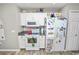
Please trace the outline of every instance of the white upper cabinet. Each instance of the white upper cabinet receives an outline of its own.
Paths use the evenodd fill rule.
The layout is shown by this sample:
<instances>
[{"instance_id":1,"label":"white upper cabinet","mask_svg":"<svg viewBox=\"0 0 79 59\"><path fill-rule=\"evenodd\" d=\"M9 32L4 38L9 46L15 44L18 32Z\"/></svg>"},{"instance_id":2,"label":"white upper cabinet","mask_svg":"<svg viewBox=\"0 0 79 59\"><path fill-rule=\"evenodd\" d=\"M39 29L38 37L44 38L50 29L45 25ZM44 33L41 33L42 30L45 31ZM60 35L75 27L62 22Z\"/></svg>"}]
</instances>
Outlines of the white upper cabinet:
<instances>
[{"instance_id":1,"label":"white upper cabinet","mask_svg":"<svg viewBox=\"0 0 79 59\"><path fill-rule=\"evenodd\" d=\"M37 23L38 21L40 26L44 26L45 21L45 17L47 17L47 13L36 13L35 16L35 18L37 21Z\"/></svg>"},{"instance_id":2,"label":"white upper cabinet","mask_svg":"<svg viewBox=\"0 0 79 59\"><path fill-rule=\"evenodd\" d=\"M44 26L44 22L45 18L47 15L47 13L20 13L21 17L21 26Z\"/></svg>"},{"instance_id":3,"label":"white upper cabinet","mask_svg":"<svg viewBox=\"0 0 79 59\"><path fill-rule=\"evenodd\" d=\"M20 20L21 26L25 26L26 25L25 21L26 23L26 18L24 13L20 13Z\"/></svg>"}]
</instances>

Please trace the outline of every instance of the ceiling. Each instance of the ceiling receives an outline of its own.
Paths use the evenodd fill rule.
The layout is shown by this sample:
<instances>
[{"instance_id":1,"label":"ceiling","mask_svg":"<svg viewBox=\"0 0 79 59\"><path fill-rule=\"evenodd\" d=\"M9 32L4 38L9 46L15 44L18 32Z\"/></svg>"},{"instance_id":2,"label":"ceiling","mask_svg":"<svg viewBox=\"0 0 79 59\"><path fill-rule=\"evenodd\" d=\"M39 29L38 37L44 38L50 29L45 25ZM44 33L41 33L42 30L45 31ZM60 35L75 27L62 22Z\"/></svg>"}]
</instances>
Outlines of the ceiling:
<instances>
[{"instance_id":1,"label":"ceiling","mask_svg":"<svg viewBox=\"0 0 79 59\"><path fill-rule=\"evenodd\" d=\"M18 3L16 4L19 8L23 9L32 8L53 8L58 9L62 8L67 4L65 3Z\"/></svg>"},{"instance_id":2,"label":"ceiling","mask_svg":"<svg viewBox=\"0 0 79 59\"><path fill-rule=\"evenodd\" d=\"M58 11L62 9L60 8L62 8L66 5L68 4L66 3L11 3L12 4L16 5L22 10L28 10L26 9L31 10L38 10L40 8L44 8L46 10L51 10L49 11L53 10ZM4 5L8 4L10 3L8 3L4 3L0 4L1 5L2 5L6 4Z\"/></svg>"}]
</instances>

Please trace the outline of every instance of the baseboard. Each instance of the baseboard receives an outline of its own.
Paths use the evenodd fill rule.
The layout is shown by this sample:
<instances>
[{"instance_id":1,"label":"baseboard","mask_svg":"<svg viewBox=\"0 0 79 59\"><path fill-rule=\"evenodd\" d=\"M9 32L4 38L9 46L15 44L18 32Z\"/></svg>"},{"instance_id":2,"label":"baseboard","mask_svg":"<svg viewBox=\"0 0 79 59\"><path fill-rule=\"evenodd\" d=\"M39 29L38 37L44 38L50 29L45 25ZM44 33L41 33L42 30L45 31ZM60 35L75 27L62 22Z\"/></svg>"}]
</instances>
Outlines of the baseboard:
<instances>
[{"instance_id":1,"label":"baseboard","mask_svg":"<svg viewBox=\"0 0 79 59\"><path fill-rule=\"evenodd\" d=\"M20 51L20 49L0 49L0 51Z\"/></svg>"}]
</instances>

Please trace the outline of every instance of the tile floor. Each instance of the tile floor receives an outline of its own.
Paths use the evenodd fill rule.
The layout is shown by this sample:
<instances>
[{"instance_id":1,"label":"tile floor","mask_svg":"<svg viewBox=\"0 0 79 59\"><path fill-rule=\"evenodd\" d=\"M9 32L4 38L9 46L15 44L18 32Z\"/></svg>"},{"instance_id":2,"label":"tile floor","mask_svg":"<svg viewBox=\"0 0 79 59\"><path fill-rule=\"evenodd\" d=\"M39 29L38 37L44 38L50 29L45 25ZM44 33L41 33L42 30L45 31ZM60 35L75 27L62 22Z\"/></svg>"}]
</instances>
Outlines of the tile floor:
<instances>
[{"instance_id":1,"label":"tile floor","mask_svg":"<svg viewBox=\"0 0 79 59\"><path fill-rule=\"evenodd\" d=\"M30 51L23 50L19 51L0 51L0 55L79 55L79 51L69 51L57 52L53 52L49 53L44 50L34 51Z\"/></svg>"}]
</instances>

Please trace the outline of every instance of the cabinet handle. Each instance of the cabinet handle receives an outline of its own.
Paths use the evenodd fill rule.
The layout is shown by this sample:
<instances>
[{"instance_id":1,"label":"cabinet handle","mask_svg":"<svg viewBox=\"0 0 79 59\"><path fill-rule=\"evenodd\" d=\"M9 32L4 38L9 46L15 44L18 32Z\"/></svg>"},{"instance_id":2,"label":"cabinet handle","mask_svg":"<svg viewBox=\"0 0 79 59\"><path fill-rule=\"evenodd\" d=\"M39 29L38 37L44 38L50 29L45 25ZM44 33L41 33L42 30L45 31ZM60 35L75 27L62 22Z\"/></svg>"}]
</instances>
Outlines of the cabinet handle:
<instances>
[{"instance_id":1,"label":"cabinet handle","mask_svg":"<svg viewBox=\"0 0 79 59\"><path fill-rule=\"evenodd\" d=\"M2 35L2 40L4 38Z\"/></svg>"},{"instance_id":2,"label":"cabinet handle","mask_svg":"<svg viewBox=\"0 0 79 59\"><path fill-rule=\"evenodd\" d=\"M74 35L77 36L77 34Z\"/></svg>"},{"instance_id":3,"label":"cabinet handle","mask_svg":"<svg viewBox=\"0 0 79 59\"><path fill-rule=\"evenodd\" d=\"M61 43L61 40L57 41L55 42L57 43Z\"/></svg>"},{"instance_id":4,"label":"cabinet handle","mask_svg":"<svg viewBox=\"0 0 79 59\"><path fill-rule=\"evenodd\" d=\"M61 41L62 40L59 40L59 44Z\"/></svg>"}]
</instances>

